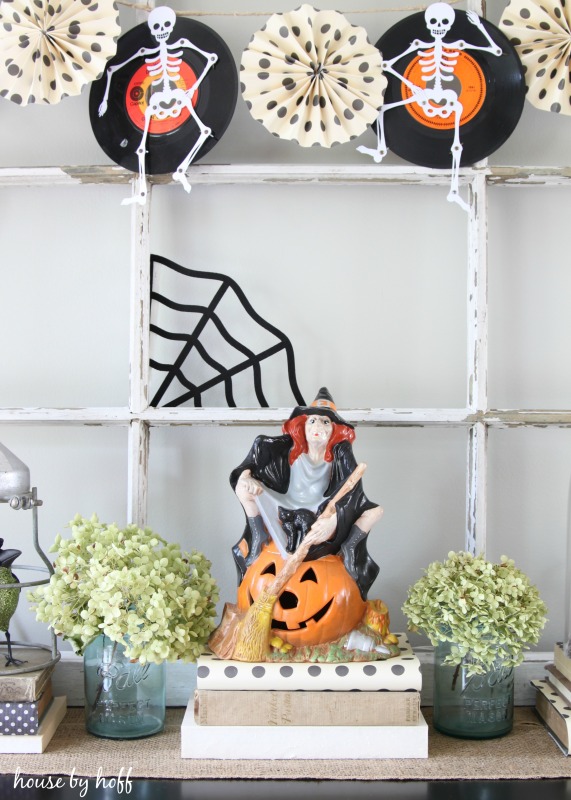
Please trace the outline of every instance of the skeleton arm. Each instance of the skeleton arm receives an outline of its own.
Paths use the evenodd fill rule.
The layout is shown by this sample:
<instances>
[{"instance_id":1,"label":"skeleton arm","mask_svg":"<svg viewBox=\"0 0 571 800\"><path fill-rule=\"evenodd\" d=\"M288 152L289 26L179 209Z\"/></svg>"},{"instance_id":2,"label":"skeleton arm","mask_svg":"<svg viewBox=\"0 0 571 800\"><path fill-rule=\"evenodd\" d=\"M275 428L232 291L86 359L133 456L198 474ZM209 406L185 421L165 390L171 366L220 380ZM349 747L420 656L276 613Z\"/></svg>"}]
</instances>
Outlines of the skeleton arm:
<instances>
[{"instance_id":1,"label":"skeleton arm","mask_svg":"<svg viewBox=\"0 0 571 800\"><path fill-rule=\"evenodd\" d=\"M107 112L108 98L113 74L135 59L144 56L151 55L155 55L159 52L159 48L140 48L137 52L121 63L108 67L107 72L107 81L104 96L98 110L99 116L103 116Z\"/></svg>"},{"instance_id":2,"label":"skeleton arm","mask_svg":"<svg viewBox=\"0 0 571 800\"><path fill-rule=\"evenodd\" d=\"M218 60L218 55L215 53L209 53L200 49L187 39L184 38L179 40L171 45L167 45L167 49L169 50L180 47L190 49L198 53L204 57L206 61L206 64L200 76L188 91L189 96L191 97L200 85L207 73Z\"/></svg>"},{"instance_id":3,"label":"skeleton arm","mask_svg":"<svg viewBox=\"0 0 571 800\"><path fill-rule=\"evenodd\" d=\"M403 75L393 68L393 65L402 58L411 53L416 52L424 48L433 46L433 44L416 39L411 43L407 49L398 55L391 59L381 61L383 72L387 72L391 74L406 85L413 92L419 88L414 84L405 78Z\"/></svg>"},{"instance_id":4,"label":"skeleton arm","mask_svg":"<svg viewBox=\"0 0 571 800\"><path fill-rule=\"evenodd\" d=\"M477 27L489 43L487 46L479 46L468 43L463 40L453 43L453 45L447 45L447 47L456 46L462 50L476 50L489 52L496 56L502 55L502 48L495 43L484 26L479 16L473 11L467 11L466 13L470 23Z\"/></svg>"}]
</instances>

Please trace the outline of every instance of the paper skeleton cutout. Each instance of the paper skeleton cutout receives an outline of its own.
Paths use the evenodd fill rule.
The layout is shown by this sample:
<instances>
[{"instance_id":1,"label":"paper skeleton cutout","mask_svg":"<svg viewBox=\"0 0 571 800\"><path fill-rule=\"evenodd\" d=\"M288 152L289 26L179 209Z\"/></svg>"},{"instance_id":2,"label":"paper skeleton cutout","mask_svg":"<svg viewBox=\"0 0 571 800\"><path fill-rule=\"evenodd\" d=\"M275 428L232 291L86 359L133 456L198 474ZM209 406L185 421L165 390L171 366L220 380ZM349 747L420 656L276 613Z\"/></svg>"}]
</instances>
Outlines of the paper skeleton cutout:
<instances>
[{"instance_id":1,"label":"paper skeleton cutout","mask_svg":"<svg viewBox=\"0 0 571 800\"><path fill-rule=\"evenodd\" d=\"M449 4L438 2L427 7L424 17L427 28L432 37L431 41L416 39L403 52L388 60L383 60L383 71L392 74L406 86L412 94L405 99L382 105L377 122L377 148L358 146L357 151L371 156L379 164L387 153L384 125L384 116L387 111L398 106L417 104L428 118L448 119L453 115L454 125L454 135L451 149L452 157L452 175L448 201L456 203L468 212L469 206L459 195L459 168L463 148L460 139L460 123L463 107L458 94L453 88L446 88L446 84L455 80L455 71L461 51L472 50L488 52L495 56L502 55L502 49L493 40L476 13L472 11L466 12L467 20L482 33L489 44L482 46L471 44L462 39L444 43L444 39L454 23L455 11ZM404 57L416 51L419 55L423 82L425 86L416 85L395 69L395 64Z\"/></svg>"},{"instance_id":2,"label":"paper skeleton cutout","mask_svg":"<svg viewBox=\"0 0 571 800\"><path fill-rule=\"evenodd\" d=\"M137 203L144 205L146 201L147 187L145 164L146 147L151 117L160 120L178 117L184 109L188 110L198 127L199 137L173 174L173 179L181 183L187 192L192 191L186 175L186 170L212 132L211 128L204 124L194 110L193 97L207 74L219 58L216 54L203 51L185 38L181 38L171 43L169 42L176 20L175 12L168 7L160 6L152 10L149 15L148 24L152 37L157 41L157 47L142 47L131 56L120 63L108 67L106 89L98 112L100 117L106 114L111 83L114 73L136 59L144 56L148 75L153 87L144 115L145 121L142 137L137 151L138 163L138 182L134 196L124 199L122 204ZM182 52L185 48L193 50L203 56L206 62L203 70L194 83L187 89L178 88Z\"/></svg>"}]
</instances>

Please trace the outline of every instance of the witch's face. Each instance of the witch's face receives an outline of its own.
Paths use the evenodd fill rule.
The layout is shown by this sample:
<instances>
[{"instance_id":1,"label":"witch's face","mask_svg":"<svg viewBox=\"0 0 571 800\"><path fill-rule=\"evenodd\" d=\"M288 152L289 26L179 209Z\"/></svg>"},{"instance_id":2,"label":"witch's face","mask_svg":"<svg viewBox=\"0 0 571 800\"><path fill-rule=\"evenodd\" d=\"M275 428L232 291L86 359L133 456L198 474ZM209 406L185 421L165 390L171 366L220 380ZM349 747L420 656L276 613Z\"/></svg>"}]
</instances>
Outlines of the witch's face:
<instances>
[{"instance_id":1,"label":"witch's face","mask_svg":"<svg viewBox=\"0 0 571 800\"><path fill-rule=\"evenodd\" d=\"M308 444L317 444L321 446L326 446L331 436L333 429L332 422L327 416L319 415L311 415L307 417L305 425L305 433Z\"/></svg>"}]
</instances>

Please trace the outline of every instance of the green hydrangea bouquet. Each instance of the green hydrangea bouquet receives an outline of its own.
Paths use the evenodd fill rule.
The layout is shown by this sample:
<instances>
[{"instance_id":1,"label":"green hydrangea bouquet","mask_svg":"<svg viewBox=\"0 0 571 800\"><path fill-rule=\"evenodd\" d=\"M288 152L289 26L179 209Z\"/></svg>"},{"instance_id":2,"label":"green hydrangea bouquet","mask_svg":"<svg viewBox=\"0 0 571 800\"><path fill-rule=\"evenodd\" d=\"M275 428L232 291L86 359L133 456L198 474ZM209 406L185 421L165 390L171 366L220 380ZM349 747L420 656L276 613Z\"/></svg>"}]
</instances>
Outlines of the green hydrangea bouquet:
<instances>
[{"instance_id":1,"label":"green hydrangea bouquet","mask_svg":"<svg viewBox=\"0 0 571 800\"><path fill-rule=\"evenodd\" d=\"M81 655L89 643L102 633L123 645L127 657L142 662L159 663L178 660L193 661L202 653L215 624L215 604L218 599L217 585L210 573L211 563L198 551L183 553L178 544L170 544L148 528L142 529L132 524L122 529L114 524L101 523L96 515L88 520L78 515L70 523L72 535L68 540L58 535L50 551L57 553L50 582L37 588L29 595L38 620L48 624L57 634L70 641L75 652Z\"/></svg>"},{"instance_id":2,"label":"green hydrangea bouquet","mask_svg":"<svg viewBox=\"0 0 571 800\"><path fill-rule=\"evenodd\" d=\"M483 674L499 662L506 666L516 666L522 662L524 649L537 642L546 621L546 608L537 589L509 558L502 556L499 564L492 563L481 556L474 556L466 552L449 552L446 561L431 563L421 578L409 588L408 595L402 609L408 620L410 631L423 631L434 645L445 640L454 644L445 662L454 665L462 664L468 666L468 674Z\"/></svg>"}]
</instances>

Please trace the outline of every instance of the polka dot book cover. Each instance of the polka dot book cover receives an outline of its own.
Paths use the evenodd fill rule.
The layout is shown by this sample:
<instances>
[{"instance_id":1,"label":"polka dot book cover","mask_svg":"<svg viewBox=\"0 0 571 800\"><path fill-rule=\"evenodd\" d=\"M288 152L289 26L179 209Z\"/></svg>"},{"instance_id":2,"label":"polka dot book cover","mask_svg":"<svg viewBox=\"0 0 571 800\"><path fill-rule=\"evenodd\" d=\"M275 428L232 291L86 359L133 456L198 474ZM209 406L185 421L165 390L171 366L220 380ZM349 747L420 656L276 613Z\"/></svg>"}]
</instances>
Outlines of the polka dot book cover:
<instances>
[{"instance_id":1,"label":"polka dot book cover","mask_svg":"<svg viewBox=\"0 0 571 800\"><path fill-rule=\"evenodd\" d=\"M51 682L50 680L38 700L30 701L8 701L0 702L0 735L28 735L37 733L41 721L51 702L53 696Z\"/></svg>"},{"instance_id":2,"label":"polka dot book cover","mask_svg":"<svg viewBox=\"0 0 571 800\"><path fill-rule=\"evenodd\" d=\"M220 659L209 653L200 656L197 662L197 688L223 690L340 691L420 691L422 686L420 663L405 634L399 633L398 640L400 655L384 661L336 663L313 662L287 663L272 662L254 663Z\"/></svg>"}]
</instances>

